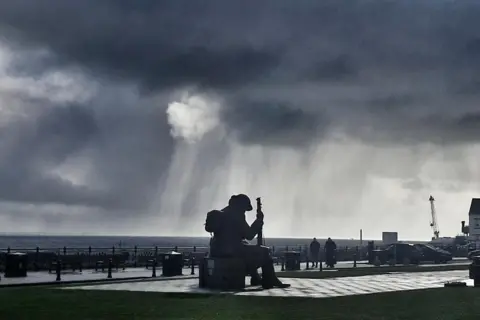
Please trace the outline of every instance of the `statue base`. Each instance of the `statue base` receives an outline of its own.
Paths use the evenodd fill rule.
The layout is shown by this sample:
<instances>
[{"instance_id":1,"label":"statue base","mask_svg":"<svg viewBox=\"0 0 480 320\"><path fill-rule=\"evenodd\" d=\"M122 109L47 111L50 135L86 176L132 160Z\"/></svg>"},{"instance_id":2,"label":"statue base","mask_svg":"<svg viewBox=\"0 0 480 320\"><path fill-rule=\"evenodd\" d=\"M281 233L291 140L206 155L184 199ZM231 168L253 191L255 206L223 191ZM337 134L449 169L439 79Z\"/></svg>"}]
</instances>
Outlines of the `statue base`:
<instances>
[{"instance_id":1,"label":"statue base","mask_svg":"<svg viewBox=\"0 0 480 320\"><path fill-rule=\"evenodd\" d=\"M214 289L227 291L232 290L242 290L245 288L246 268L245 262L241 259L235 258L212 258L208 257L200 261L199 268L199 286L202 288Z\"/></svg>"}]
</instances>

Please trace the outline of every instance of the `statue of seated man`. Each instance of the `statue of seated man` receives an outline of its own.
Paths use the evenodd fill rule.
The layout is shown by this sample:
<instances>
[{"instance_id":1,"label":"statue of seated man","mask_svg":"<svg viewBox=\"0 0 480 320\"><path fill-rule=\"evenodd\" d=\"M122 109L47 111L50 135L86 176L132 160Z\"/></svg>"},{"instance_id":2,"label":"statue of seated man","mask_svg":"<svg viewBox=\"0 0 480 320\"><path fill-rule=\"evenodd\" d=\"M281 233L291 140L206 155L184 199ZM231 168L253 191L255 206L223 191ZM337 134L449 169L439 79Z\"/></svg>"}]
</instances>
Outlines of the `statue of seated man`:
<instances>
[{"instance_id":1,"label":"statue of seated man","mask_svg":"<svg viewBox=\"0 0 480 320\"><path fill-rule=\"evenodd\" d=\"M246 263L247 272L251 277L251 285L262 285L263 288L267 289L275 287L282 288L286 288L290 286L289 284L284 284L276 277L273 262L268 247L255 245L250 245L247 240L252 240L261 230L263 226L263 212L259 211L257 214L256 219L251 226L247 223L245 215L247 211L253 210L249 197L243 194L232 196L227 207L221 210L214 210L208 213L205 228L207 232L213 233L213 237L210 242L210 256L219 258L226 257L233 257L242 259ZM262 268L262 278L258 273L258 268Z\"/></svg>"}]
</instances>

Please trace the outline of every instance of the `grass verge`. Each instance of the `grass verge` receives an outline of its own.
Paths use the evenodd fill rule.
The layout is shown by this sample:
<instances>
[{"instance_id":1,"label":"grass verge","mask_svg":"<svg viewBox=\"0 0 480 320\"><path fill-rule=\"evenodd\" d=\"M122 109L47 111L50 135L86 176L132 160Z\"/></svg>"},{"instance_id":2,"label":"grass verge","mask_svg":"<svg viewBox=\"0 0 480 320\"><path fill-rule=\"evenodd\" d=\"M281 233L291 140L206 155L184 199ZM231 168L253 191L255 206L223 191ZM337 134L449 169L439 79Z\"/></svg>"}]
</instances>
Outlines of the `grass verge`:
<instances>
[{"instance_id":1,"label":"grass verge","mask_svg":"<svg viewBox=\"0 0 480 320\"><path fill-rule=\"evenodd\" d=\"M453 265L433 266L428 266L424 267L418 266L400 266L370 267L348 268L333 270L325 270L321 272L317 270L303 271L285 271L277 272L277 277L290 278L301 278L320 279L331 278L346 277L359 276L376 275L403 272L407 273L424 272L446 271L463 270L468 270L469 265L457 264L451 264Z\"/></svg>"},{"instance_id":2,"label":"grass verge","mask_svg":"<svg viewBox=\"0 0 480 320\"><path fill-rule=\"evenodd\" d=\"M334 298L326 299L302 298L254 297L223 295L165 294L159 293L111 291L60 290L49 288L14 288L0 290L0 319L50 319L84 320L89 319L139 319L223 319L227 320L244 319L266 320L271 319L324 319L333 320L346 319L350 320L355 319L423 320L478 319L478 310L480 310L480 290L472 288L449 288Z\"/></svg>"}]
</instances>

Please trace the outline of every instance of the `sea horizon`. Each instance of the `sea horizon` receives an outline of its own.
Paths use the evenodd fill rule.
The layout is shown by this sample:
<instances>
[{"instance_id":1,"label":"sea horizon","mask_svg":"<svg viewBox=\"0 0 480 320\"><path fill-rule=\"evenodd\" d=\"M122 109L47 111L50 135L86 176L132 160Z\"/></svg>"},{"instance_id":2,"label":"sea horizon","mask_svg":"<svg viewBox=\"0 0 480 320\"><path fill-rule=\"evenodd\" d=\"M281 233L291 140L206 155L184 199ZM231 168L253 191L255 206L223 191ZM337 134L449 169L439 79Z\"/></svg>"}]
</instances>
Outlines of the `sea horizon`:
<instances>
[{"instance_id":1,"label":"sea horizon","mask_svg":"<svg viewBox=\"0 0 480 320\"><path fill-rule=\"evenodd\" d=\"M89 233L87 232L77 233L33 232L0 232L0 238L5 236L12 237L18 236L33 237L37 236L41 237L45 236L52 237L130 237L146 237L153 238L151 237L166 238L210 238L210 235L169 235L138 234L106 233ZM337 240L378 241L383 240L379 237L370 237L361 239L358 237L347 237L325 236L317 236L318 239L326 239L330 237ZM313 237L302 236L276 236L268 238L275 239L313 239ZM401 241L428 241L431 239L401 239ZM453 238L456 236L446 237L447 238Z\"/></svg>"},{"instance_id":2,"label":"sea horizon","mask_svg":"<svg viewBox=\"0 0 480 320\"><path fill-rule=\"evenodd\" d=\"M160 248L189 247L208 247L210 236L152 236L130 235L115 235L69 234L35 233L0 233L0 250L4 250L8 248L15 249L31 249L38 248L42 249L75 248L86 248L90 247L94 248L129 247L139 247L152 248L156 246ZM273 237L271 238L265 238L265 245L278 247L285 246L302 246L309 245L313 238L285 237ZM382 244L381 239L345 239L332 237L339 247L346 247L365 246L368 241L373 241L378 245ZM421 242L428 242L424 240L413 240L399 239L400 241L416 243ZM326 241L328 237L316 237L321 244ZM250 243L256 243L255 239Z\"/></svg>"}]
</instances>

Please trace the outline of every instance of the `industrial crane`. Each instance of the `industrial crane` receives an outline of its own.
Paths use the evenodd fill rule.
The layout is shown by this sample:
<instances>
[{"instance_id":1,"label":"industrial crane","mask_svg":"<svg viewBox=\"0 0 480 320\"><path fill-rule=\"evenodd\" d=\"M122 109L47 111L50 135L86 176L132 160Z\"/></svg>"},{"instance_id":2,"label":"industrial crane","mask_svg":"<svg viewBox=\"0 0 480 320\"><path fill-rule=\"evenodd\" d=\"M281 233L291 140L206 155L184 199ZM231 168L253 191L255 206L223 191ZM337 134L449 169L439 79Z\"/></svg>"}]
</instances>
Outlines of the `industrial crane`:
<instances>
[{"instance_id":1,"label":"industrial crane","mask_svg":"<svg viewBox=\"0 0 480 320\"><path fill-rule=\"evenodd\" d=\"M435 204L434 205L435 199L432 197L434 196L430 196L429 200L431 208L431 221L430 225L433 231L433 236L432 240L439 239L440 232L439 229L437 221L437 217L436 213Z\"/></svg>"}]
</instances>

